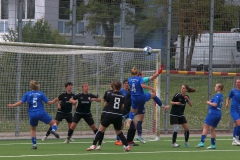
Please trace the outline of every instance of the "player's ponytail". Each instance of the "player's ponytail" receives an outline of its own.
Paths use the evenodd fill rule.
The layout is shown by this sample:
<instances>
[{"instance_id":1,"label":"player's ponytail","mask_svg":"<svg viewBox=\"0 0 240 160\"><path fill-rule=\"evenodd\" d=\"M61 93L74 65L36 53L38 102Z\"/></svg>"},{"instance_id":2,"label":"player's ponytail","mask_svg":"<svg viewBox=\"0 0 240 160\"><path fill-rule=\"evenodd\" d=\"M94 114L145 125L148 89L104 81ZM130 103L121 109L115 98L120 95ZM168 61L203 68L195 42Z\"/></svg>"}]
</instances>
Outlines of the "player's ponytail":
<instances>
[{"instance_id":1,"label":"player's ponytail","mask_svg":"<svg viewBox=\"0 0 240 160\"><path fill-rule=\"evenodd\" d=\"M189 92L194 92L197 91L193 88L192 88L185 84L183 84L185 87L188 93Z\"/></svg>"},{"instance_id":2,"label":"player's ponytail","mask_svg":"<svg viewBox=\"0 0 240 160\"><path fill-rule=\"evenodd\" d=\"M134 75L138 75L138 71L136 67L134 66L131 70L131 74Z\"/></svg>"},{"instance_id":3,"label":"player's ponytail","mask_svg":"<svg viewBox=\"0 0 240 160\"><path fill-rule=\"evenodd\" d=\"M33 80L31 80L30 83L30 88L33 90L39 90L40 89L40 85L37 81Z\"/></svg>"},{"instance_id":4,"label":"player's ponytail","mask_svg":"<svg viewBox=\"0 0 240 160\"><path fill-rule=\"evenodd\" d=\"M224 91L225 89L223 84L221 83L217 83L216 85L222 90L220 91Z\"/></svg>"}]
</instances>

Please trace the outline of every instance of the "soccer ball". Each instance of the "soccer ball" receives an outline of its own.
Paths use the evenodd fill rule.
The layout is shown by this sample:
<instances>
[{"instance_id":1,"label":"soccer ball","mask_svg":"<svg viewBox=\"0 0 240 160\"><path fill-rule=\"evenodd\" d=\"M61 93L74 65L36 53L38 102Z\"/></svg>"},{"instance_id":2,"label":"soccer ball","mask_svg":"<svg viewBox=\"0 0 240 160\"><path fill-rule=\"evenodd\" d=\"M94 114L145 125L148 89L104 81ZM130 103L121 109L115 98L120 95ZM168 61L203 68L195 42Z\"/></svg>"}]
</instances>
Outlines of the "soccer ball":
<instances>
[{"instance_id":1,"label":"soccer ball","mask_svg":"<svg viewBox=\"0 0 240 160\"><path fill-rule=\"evenodd\" d=\"M151 47L147 46L143 49L144 54L147 55L151 55L152 49Z\"/></svg>"}]
</instances>

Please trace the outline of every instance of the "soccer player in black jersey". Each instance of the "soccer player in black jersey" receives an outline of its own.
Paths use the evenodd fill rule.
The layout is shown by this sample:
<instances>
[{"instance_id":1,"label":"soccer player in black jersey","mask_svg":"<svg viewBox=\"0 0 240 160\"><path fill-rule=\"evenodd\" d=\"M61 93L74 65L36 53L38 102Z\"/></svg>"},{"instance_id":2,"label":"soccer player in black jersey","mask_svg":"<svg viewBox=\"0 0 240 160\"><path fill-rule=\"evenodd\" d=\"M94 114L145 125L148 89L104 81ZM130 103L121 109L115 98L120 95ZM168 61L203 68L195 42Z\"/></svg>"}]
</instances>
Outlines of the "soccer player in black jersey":
<instances>
[{"instance_id":1,"label":"soccer player in black jersey","mask_svg":"<svg viewBox=\"0 0 240 160\"><path fill-rule=\"evenodd\" d=\"M181 87L181 91L180 93L176 93L172 99L172 100L170 103L172 106L170 114L170 124L173 125L174 131L172 137L172 147L177 148L175 147L180 147L180 145L176 143L177 136L179 129L179 124L181 124L185 131L184 133L185 139L185 145L188 149L189 147L188 141L189 137L189 129L186 118L185 119L184 112L186 104L187 102L191 108L192 107L192 103L188 95L186 95L186 92L195 92L195 89L189 87L188 85L184 84Z\"/></svg>"},{"instance_id":2,"label":"soccer player in black jersey","mask_svg":"<svg viewBox=\"0 0 240 160\"><path fill-rule=\"evenodd\" d=\"M123 144L124 150L125 151L129 151L132 149L131 148L128 144L127 140L123 134L121 130L122 126L122 109L124 106L124 96L120 92L121 86L121 82L114 82L113 84L114 90L113 92L107 95L106 100L104 103L104 105L106 108L105 116L103 118L100 125L99 130L95 136L93 143L93 145L86 149L89 151L96 149L96 144L99 140L103 138L103 134L108 126L113 123L115 131L117 135L121 140Z\"/></svg>"},{"instance_id":3,"label":"soccer player in black jersey","mask_svg":"<svg viewBox=\"0 0 240 160\"><path fill-rule=\"evenodd\" d=\"M68 123L68 128L69 128L72 122L72 103L69 102L70 99L75 95L72 91L73 84L72 82L68 82L66 83L65 84L65 92L62 92L57 98L58 110L56 114L55 120L57 125L65 118ZM45 141L50 134L52 129L52 127L50 127L47 132L46 134L42 139L42 141Z\"/></svg>"},{"instance_id":4,"label":"soccer player in black jersey","mask_svg":"<svg viewBox=\"0 0 240 160\"><path fill-rule=\"evenodd\" d=\"M91 93L87 92L89 91L89 85L86 83L85 82L82 86L82 91L84 92L79 93L69 100L71 103L76 104L78 100L78 104L71 124L68 131L68 136L64 143L69 143L71 137L79 121L83 118L85 121L93 131L95 135L98 130L95 125L94 122L91 112L91 104L93 101L100 102L101 102L101 99Z\"/></svg>"}]
</instances>

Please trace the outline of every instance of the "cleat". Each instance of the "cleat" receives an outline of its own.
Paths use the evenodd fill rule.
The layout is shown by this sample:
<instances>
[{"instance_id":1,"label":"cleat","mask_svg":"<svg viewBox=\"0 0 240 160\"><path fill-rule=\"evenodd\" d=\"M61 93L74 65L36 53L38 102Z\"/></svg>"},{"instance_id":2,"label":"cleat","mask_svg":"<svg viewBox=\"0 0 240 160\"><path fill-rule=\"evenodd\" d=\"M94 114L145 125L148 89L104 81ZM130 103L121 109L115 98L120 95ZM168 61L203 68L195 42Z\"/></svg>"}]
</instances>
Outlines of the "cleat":
<instances>
[{"instance_id":1,"label":"cleat","mask_svg":"<svg viewBox=\"0 0 240 160\"><path fill-rule=\"evenodd\" d=\"M232 146L237 146L237 144L234 140L232 143Z\"/></svg>"},{"instance_id":2,"label":"cleat","mask_svg":"<svg viewBox=\"0 0 240 160\"><path fill-rule=\"evenodd\" d=\"M44 136L42 139L42 141L45 141L47 138L47 136Z\"/></svg>"},{"instance_id":3,"label":"cleat","mask_svg":"<svg viewBox=\"0 0 240 160\"><path fill-rule=\"evenodd\" d=\"M101 150L101 146L99 144L96 149L97 150Z\"/></svg>"},{"instance_id":4,"label":"cleat","mask_svg":"<svg viewBox=\"0 0 240 160\"><path fill-rule=\"evenodd\" d=\"M87 151L91 151L96 149L96 147L97 146L94 145L90 146L88 149L87 147Z\"/></svg>"},{"instance_id":5,"label":"cleat","mask_svg":"<svg viewBox=\"0 0 240 160\"><path fill-rule=\"evenodd\" d=\"M142 143L145 144L147 142L140 136L139 135L136 139Z\"/></svg>"},{"instance_id":6,"label":"cleat","mask_svg":"<svg viewBox=\"0 0 240 160\"><path fill-rule=\"evenodd\" d=\"M190 148L190 146L188 142L185 142L185 144L186 148Z\"/></svg>"},{"instance_id":7,"label":"cleat","mask_svg":"<svg viewBox=\"0 0 240 160\"><path fill-rule=\"evenodd\" d=\"M233 142L234 140L236 144L239 145L240 145L240 141L238 136L237 135L234 139L233 137Z\"/></svg>"},{"instance_id":8,"label":"cleat","mask_svg":"<svg viewBox=\"0 0 240 160\"><path fill-rule=\"evenodd\" d=\"M199 144L194 147L199 148L204 147L204 143L202 142L199 143Z\"/></svg>"},{"instance_id":9,"label":"cleat","mask_svg":"<svg viewBox=\"0 0 240 160\"><path fill-rule=\"evenodd\" d=\"M37 148L37 146L32 146L32 148L30 149L36 150Z\"/></svg>"},{"instance_id":10,"label":"cleat","mask_svg":"<svg viewBox=\"0 0 240 160\"><path fill-rule=\"evenodd\" d=\"M127 152L131 150L131 148L128 144L128 146L124 146L124 151Z\"/></svg>"},{"instance_id":11,"label":"cleat","mask_svg":"<svg viewBox=\"0 0 240 160\"><path fill-rule=\"evenodd\" d=\"M140 145L133 142L128 142L128 145L131 146L138 146Z\"/></svg>"},{"instance_id":12,"label":"cleat","mask_svg":"<svg viewBox=\"0 0 240 160\"><path fill-rule=\"evenodd\" d=\"M70 138L70 141L74 142L75 140L72 138Z\"/></svg>"},{"instance_id":13,"label":"cleat","mask_svg":"<svg viewBox=\"0 0 240 160\"><path fill-rule=\"evenodd\" d=\"M207 149L216 149L216 146L214 145L212 145L206 148Z\"/></svg>"},{"instance_id":14,"label":"cleat","mask_svg":"<svg viewBox=\"0 0 240 160\"><path fill-rule=\"evenodd\" d=\"M122 146L123 145L121 141L120 140L116 140L115 145Z\"/></svg>"},{"instance_id":15,"label":"cleat","mask_svg":"<svg viewBox=\"0 0 240 160\"><path fill-rule=\"evenodd\" d=\"M132 121L129 117L128 119L126 119L125 123L126 121L126 128L129 129L131 124L131 120Z\"/></svg>"},{"instance_id":16,"label":"cleat","mask_svg":"<svg viewBox=\"0 0 240 160\"><path fill-rule=\"evenodd\" d=\"M70 140L70 139L67 138L64 142L66 144L68 144Z\"/></svg>"},{"instance_id":17,"label":"cleat","mask_svg":"<svg viewBox=\"0 0 240 160\"><path fill-rule=\"evenodd\" d=\"M59 138L59 135L55 132L57 131L52 130L52 131L49 132L51 133L57 138Z\"/></svg>"},{"instance_id":18,"label":"cleat","mask_svg":"<svg viewBox=\"0 0 240 160\"><path fill-rule=\"evenodd\" d=\"M173 144L172 145L173 148L177 148L181 146L180 145L175 143Z\"/></svg>"}]
</instances>

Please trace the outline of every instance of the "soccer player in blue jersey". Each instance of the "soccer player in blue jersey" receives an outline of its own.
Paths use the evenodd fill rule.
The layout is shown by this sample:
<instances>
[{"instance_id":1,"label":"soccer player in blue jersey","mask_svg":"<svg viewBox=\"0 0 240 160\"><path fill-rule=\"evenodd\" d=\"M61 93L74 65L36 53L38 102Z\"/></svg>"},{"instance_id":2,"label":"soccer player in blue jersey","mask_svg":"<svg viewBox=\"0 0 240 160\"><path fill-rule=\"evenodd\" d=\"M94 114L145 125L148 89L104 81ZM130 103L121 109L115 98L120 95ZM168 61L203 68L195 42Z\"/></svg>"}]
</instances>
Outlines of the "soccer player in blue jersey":
<instances>
[{"instance_id":1,"label":"soccer player in blue jersey","mask_svg":"<svg viewBox=\"0 0 240 160\"><path fill-rule=\"evenodd\" d=\"M28 111L30 122L31 129L30 133L33 145L32 149L37 149L36 138L36 126L37 126L39 121L41 121L45 123L50 125L52 128L51 133L57 138L59 138L59 135L56 133L57 127L55 120L52 119L49 114L48 115L44 109L44 106L42 102L43 101L48 104L50 105L56 102L58 100L56 99L55 99L51 101L47 98L43 92L39 91L40 87L40 85L37 81L33 80L31 80L30 83L30 87L32 90L25 93L21 100L20 101L13 104L9 104L6 106L11 107L16 107L21 105L26 102L28 103Z\"/></svg>"},{"instance_id":2,"label":"soccer player in blue jersey","mask_svg":"<svg viewBox=\"0 0 240 160\"><path fill-rule=\"evenodd\" d=\"M240 145L240 139L239 141L240 133L240 79L239 77L236 81L236 88L232 89L229 94L227 99L226 100L226 108L228 108L229 104L231 98L232 100L230 111L231 116L236 124L236 128L235 126L234 131L236 133L233 133L237 136L233 137L233 141L235 142L234 144Z\"/></svg>"},{"instance_id":3,"label":"soccer player in blue jersey","mask_svg":"<svg viewBox=\"0 0 240 160\"><path fill-rule=\"evenodd\" d=\"M137 113L139 106L143 105L149 100L152 98L156 97L156 93L154 89L154 88L151 87L146 85L143 80L141 76L138 75L139 72L138 71L136 68L137 67L133 67L131 71L131 76L132 77L128 78L128 83L130 87L131 95L131 99L132 103L131 110L129 114L129 118L127 120L126 127L129 128L132 120ZM144 94L143 89L144 88L150 90L152 90L152 92L147 92L149 93Z\"/></svg>"},{"instance_id":4,"label":"soccer player in blue jersey","mask_svg":"<svg viewBox=\"0 0 240 160\"><path fill-rule=\"evenodd\" d=\"M217 83L215 86L215 92L217 92L211 100L212 101L206 101L206 103L208 106L208 114L205 119L204 122L202 134L200 142L196 147L197 148L204 147L204 143L209 129L210 127L211 141L211 146L210 146L205 149L216 149L216 144L215 146L216 140L216 134L215 129L220 121L222 116L222 111L221 111L223 103L223 96L221 92L224 90L224 85L220 83Z\"/></svg>"},{"instance_id":5,"label":"soccer player in blue jersey","mask_svg":"<svg viewBox=\"0 0 240 160\"><path fill-rule=\"evenodd\" d=\"M137 134L138 132L137 140L145 144L146 142L142 137L142 124L144 119L145 109L144 105L142 105L138 107L137 116L138 119L137 124ZM139 72L139 76L141 76L145 85L149 86L149 82L152 80L156 79L157 76L161 74L164 67L164 65L162 65L158 71L153 75L149 77L143 77L143 76L142 72ZM161 108L162 104L162 103L160 99L156 96L153 99ZM144 95L145 94L149 92L148 90L143 88ZM164 109L168 108L168 106L164 106Z\"/></svg>"}]
</instances>

